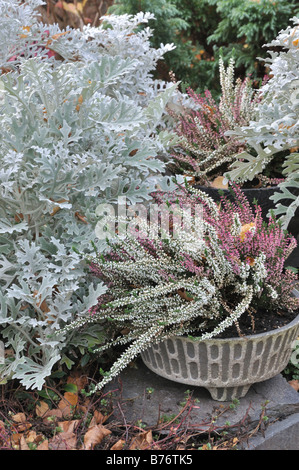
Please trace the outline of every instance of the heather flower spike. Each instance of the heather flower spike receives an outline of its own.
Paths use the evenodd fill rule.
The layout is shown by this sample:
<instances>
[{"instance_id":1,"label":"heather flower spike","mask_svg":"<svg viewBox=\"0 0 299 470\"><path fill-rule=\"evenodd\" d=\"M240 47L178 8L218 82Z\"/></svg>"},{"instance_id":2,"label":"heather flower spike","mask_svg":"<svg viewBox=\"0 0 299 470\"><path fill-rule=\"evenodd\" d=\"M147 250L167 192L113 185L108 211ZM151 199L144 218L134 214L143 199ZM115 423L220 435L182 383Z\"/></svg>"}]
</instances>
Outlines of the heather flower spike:
<instances>
[{"instance_id":1,"label":"heather flower spike","mask_svg":"<svg viewBox=\"0 0 299 470\"><path fill-rule=\"evenodd\" d=\"M187 175L195 176L200 181L212 180L221 175L228 169L228 165L235 159L237 154L244 150L244 143L232 137L228 137L226 133L233 130L238 126L245 125L256 116L255 107L260 98L258 92L254 90L248 76L243 82L238 78L234 83L234 60L230 60L228 68L225 68L222 58L220 58L219 67L221 90L220 101L218 105L208 90L203 95L195 93L192 89L188 88L188 94L193 104L193 109L185 108L183 112L175 118L178 122L176 132L181 138L179 144L175 147L173 155L177 167Z\"/></svg>"}]
</instances>

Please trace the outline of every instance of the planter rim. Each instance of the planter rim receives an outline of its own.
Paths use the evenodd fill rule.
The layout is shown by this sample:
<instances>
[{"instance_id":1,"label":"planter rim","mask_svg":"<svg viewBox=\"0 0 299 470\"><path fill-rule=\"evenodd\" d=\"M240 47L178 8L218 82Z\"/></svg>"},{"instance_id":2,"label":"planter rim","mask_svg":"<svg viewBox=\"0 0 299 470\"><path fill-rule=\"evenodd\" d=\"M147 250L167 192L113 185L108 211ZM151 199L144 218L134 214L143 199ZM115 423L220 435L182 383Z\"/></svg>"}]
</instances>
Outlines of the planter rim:
<instances>
[{"instance_id":1,"label":"planter rim","mask_svg":"<svg viewBox=\"0 0 299 470\"><path fill-rule=\"evenodd\" d=\"M255 334L250 335L246 335L239 337L236 336L232 337L221 338L213 337L209 339L200 340L200 341L209 342L236 342L252 340L282 332L283 331L293 327L295 324L299 323L299 313L292 321L281 327L270 330ZM181 339L186 340L197 342L197 338L195 335L194 339L191 339L190 336L180 336Z\"/></svg>"},{"instance_id":2,"label":"planter rim","mask_svg":"<svg viewBox=\"0 0 299 470\"><path fill-rule=\"evenodd\" d=\"M279 333L283 331L293 327L295 324L299 323L299 313L292 321L281 327L255 334L250 335L246 335L239 337L233 336L235 337L219 338L215 337L208 339L199 341L212 342L216 342L214 341L220 342L235 341L247 341L251 339L257 339L265 336L269 336L279 332ZM293 288L292 292L295 297L299 298L299 290ZM182 339L196 342L196 335L193 340L187 336L180 336Z\"/></svg>"}]
</instances>

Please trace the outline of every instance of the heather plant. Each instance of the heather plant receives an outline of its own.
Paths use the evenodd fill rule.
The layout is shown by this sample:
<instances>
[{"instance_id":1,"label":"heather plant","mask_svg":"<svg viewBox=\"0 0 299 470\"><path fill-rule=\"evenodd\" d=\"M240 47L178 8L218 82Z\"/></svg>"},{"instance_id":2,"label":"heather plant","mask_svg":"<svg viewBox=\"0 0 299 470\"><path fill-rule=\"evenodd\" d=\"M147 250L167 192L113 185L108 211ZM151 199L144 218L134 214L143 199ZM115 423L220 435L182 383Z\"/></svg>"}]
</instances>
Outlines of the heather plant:
<instances>
[{"instance_id":1,"label":"heather plant","mask_svg":"<svg viewBox=\"0 0 299 470\"><path fill-rule=\"evenodd\" d=\"M221 95L218 104L207 89L204 94L195 93L192 89L188 89L188 94L195 104L195 110L186 109L177 116L178 123L177 133L181 138L173 156L179 170L185 174L194 176L200 182L207 182L223 174L238 153L244 150L244 142L226 135L227 131L232 130L239 126L248 124L255 117L255 107L259 99L259 92L253 89L251 81L248 77L243 82L240 78L234 79L234 62L232 58L226 70L222 59L220 59L219 73L220 77Z\"/></svg>"},{"instance_id":2,"label":"heather plant","mask_svg":"<svg viewBox=\"0 0 299 470\"><path fill-rule=\"evenodd\" d=\"M111 332L111 340L93 351L98 354L107 348L127 346L96 388L100 389L123 369L141 352L151 345L175 335L191 335L201 340L217 336L233 324L238 325L240 318L248 315L253 319L267 311L274 315L278 312L297 310L299 301L291 295L297 277L291 270L284 270L284 261L296 245L296 240L281 229L280 224L273 218L267 223L263 222L260 207L253 209L237 186L232 189L236 199L232 202L222 195L221 208L203 192L192 188L171 194L156 194L155 199L159 207L167 206L171 215L168 231L163 230L145 218L138 221L138 226L131 227L126 236L110 242L110 251L88 258L91 272L108 286L105 296L100 296L97 303L87 315L82 315L65 330L84 329L89 325L106 323ZM202 209L202 230L197 230L194 217L198 203ZM177 237L173 235L174 226L178 223ZM186 211L186 206L194 209ZM160 234L153 238L152 233Z\"/></svg>"},{"instance_id":3,"label":"heather plant","mask_svg":"<svg viewBox=\"0 0 299 470\"><path fill-rule=\"evenodd\" d=\"M101 214L95 214L99 203L115 203L119 196L126 197L128 204L147 201L158 183L161 188L173 187L169 178L162 177L166 165L156 156L165 154L172 136L163 126L166 104L175 92L175 86L154 80L150 74L157 61L171 46L161 46L160 50L151 48L148 41L149 32L134 33L140 22L147 22L150 15L112 17L99 28L59 31L56 26L39 24L34 15L38 0L24 2L0 0L0 29L2 36L0 63L3 72L0 82L0 189L0 324L1 338L10 354L1 366L0 372L2 383L11 378L17 379L28 388L41 388L54 367L66 365L70 369L75 362L85 363L89 347L102 343L106 333L100 325L93 325L82 335L66 335L59 330L79 314L86 314L106 288L103 284L93 282L79 253L90 253L95 246L101 251L104 243L96 237L94 229Z\"/></svg>"},{"instance_id":4,"label":"heather plant","mask_svg":"<svg viewBox=\"0 0 299 470\"><path fill-rule=\"evenodd\" d=\"M297 194L299 183L298 165L299 161L298 147L299 143L299 108L298 104L299 82L299 18L294 17L292 21L294 25L280 32L276 39L266 46L270 48L276 47L275 53L269 49L270 58L266 60L271 72L271 78L261 88L261 94L262 98L256 109L257 113L255 118L247 125L239 126L229 134L249 145L247 149L240 153L232 164L227 174L230 179L239 183L253 180L257 175L269 170L282 158L284 181L279 184L280 191L276 193L272 197L276 204L275 213L280 216L285 228L287 228L299 205L299 198Z\"/></svg>"}]
</instances>

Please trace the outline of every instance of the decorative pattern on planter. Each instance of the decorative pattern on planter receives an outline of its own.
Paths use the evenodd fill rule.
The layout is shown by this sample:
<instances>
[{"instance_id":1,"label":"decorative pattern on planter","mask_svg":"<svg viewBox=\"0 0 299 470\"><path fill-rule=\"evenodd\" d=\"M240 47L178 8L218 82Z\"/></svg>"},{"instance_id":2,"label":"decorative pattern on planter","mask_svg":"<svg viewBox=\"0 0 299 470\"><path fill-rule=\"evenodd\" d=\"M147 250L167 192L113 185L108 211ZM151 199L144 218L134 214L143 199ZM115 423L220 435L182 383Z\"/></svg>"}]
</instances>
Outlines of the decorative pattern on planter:
<instances>
[{"instance_id":1,"label":"decorative pattern on planter","mask_svg":"<svg viewBox=\"0 0 299 470\"><path fill-rule=\"evenodd\" d=\"M291 323L279 329L242 338L216 339L197 341L187 337L174 337L165 341L152 346L141 354L143 361L148 368L161 376L170 380L195 386L200 386L209 390L213 399L220 401L228 401L245 396L250 387L254 383L266 380L280 373L288 364L292 351L292 344L299 333L299 314Z\"/></svg>"}]
</instances>

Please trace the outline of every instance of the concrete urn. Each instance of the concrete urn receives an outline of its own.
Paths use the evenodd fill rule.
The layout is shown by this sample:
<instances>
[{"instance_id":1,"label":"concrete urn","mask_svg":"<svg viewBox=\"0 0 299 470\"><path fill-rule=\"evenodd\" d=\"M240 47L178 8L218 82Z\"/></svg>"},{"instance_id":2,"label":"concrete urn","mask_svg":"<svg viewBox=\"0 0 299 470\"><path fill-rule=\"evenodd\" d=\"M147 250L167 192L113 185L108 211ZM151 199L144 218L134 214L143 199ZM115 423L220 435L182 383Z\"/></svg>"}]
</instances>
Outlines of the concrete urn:
<instances>
[{"instance_id":1,"label":"concrete urn","mask_svg":"<svg viewBox=\"0 0 299 470\"><path fill-rule=\"evenodd\" d=\"M198 341L182 336L176 336L152 346L141 353L142 360L148 368L157 374L167 379L189 385L208 389L213 399L219 401L228 401L245 396L251 385L269 379L280 373L288 364L293 351L295 341L299 334L299 314L293 321L283 327L266 332L247 336L222 339L217 338L208 340Z\"/></svg>"}]
</instances>

